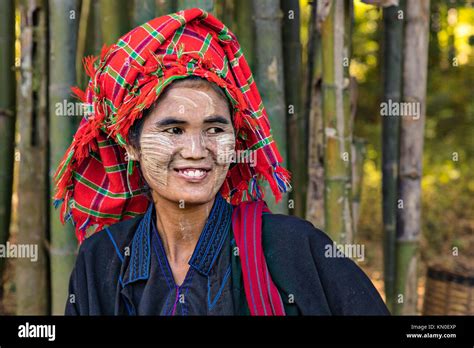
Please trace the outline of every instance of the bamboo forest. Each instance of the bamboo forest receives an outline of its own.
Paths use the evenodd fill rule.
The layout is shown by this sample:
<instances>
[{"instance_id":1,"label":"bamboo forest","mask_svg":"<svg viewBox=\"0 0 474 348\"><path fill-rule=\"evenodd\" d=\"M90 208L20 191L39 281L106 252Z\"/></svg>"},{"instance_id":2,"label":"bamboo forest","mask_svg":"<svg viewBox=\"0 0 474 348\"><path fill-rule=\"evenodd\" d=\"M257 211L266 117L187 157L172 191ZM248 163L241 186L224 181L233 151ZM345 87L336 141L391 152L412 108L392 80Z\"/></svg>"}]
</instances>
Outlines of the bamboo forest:
<instances>
[{"instance_id":1,"label":"bamboo forest","mask_svg":"<svg viewBox=\"0 0 474 348\"><path fill-rule=\"evenodd\" d=\"M335 241L327 253L342 252L359 266L374 285L392 315L474 315L474 93L474 1L469 0L1 0L0 8L0 315L63 315L68 295L69 282L80 245L71 222L62 223L54 203L55 173L84 115L83 107L70 88L76 86L82 90L88 86L87 57L100 55L103 45L113 45L126 33L156 17L198 7L219 19L238 38L270 120L272 138L277 144L285 166L291 173L291 189L276 203L267 184L263 184L269 209L274 213L292 215L309 221Z\"/></svg>"}]
</instances>

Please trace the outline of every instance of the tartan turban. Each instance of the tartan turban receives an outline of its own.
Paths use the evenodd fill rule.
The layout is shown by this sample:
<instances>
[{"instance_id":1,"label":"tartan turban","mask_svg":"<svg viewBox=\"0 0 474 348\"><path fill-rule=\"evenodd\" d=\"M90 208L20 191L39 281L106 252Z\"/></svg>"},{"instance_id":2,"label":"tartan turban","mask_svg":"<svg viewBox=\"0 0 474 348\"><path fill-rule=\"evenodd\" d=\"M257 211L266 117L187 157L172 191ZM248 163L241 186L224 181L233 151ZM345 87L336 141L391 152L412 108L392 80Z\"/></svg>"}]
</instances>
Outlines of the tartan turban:
<instances>
[{"instance_id":1,"label":"tartan turban","mask_svg":"<svg viewBox=\"0 0 474 348\"><path fill-rule=\"evenodd\" d=\"M255 151L255 166L245 163L232 163L224 183L220 190L222 196L234 205L243 201L263 199L262 181L267 180L277 202L290 187L290 173L280 165L282 159L272 136L268 118L251 72L236 37L225 25L202 9L194 8L156 18L134 29L120 38L117 43L109 47L104 46L99 57L84 57L84 66L90 80L85 92L73 86L72 91L84 103L85 114L55 174L56 191L54 197L55 207L61 205L60 218L62 222L70 221L74 224L77 237L81 243L90 227L94 232L114 223L145 213L148 205L147 190L138 163L127 158L124 146L127 142L129 129L137 119L141 118L144 110L152 106L166 87L174 80L194 76L201 77L222 88L233 106L233 124L236 136L236 151Z\"/></svg>"}]
</instances>

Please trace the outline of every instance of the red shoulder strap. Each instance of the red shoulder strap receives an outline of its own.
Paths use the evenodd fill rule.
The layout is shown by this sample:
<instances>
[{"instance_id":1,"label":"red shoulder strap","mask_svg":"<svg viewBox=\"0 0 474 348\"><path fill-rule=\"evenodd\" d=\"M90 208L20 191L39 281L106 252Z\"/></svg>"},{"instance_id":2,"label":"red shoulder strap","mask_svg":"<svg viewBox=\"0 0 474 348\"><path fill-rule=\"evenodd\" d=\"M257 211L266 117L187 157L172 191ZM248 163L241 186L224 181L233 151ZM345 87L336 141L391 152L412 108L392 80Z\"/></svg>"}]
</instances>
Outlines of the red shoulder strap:
<instances>
[{"instance_id":1,"label":"red shoulder strap","mask_svg":"<svg viewBox=\"0 0 474 348\"><path fill-rule=\"evenodd\" d=\"M235 207L232 216L232 221L233 231L241 262L245 292L251 315L255 316L257 315L264 316L276 315L283 316L285 313L282 300L278 291L270 276L263 251L262 244L262 212L270 212L264 201L256 201L254 202L244 202Z\"/></svg>"}]
</instances>

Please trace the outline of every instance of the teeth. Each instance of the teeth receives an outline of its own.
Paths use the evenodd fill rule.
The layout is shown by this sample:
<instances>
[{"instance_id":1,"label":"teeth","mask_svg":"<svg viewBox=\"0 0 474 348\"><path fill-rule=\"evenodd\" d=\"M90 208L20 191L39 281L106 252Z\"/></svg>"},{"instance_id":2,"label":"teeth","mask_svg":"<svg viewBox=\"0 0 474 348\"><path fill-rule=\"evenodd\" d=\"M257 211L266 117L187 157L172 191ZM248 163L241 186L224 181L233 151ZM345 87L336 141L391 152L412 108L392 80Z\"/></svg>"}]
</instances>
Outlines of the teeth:
<instances>
[{"instance_id":1,"label":"teeth","mask_svg":"<svg viewBox=\"0 0 474 348\"><path fill-rule=\"evenodd\" d=\"M192 177L200 177L204 175L205 173L205 171L197 169L198 170L186 170L182 171L185 176Z\"/></svg>"}]
</instances>

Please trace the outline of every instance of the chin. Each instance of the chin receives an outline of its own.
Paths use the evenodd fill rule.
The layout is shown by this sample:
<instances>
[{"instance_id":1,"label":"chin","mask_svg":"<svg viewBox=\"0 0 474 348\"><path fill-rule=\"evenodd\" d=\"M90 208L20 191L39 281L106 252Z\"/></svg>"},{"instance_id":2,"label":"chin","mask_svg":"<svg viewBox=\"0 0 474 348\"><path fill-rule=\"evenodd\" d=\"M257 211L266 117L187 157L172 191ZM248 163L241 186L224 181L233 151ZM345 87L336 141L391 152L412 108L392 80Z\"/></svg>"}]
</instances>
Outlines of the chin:
<instances>
[{"instance_id":1,"label":"chin","mask_svg":"<svg viewBox=\"0 0 474 348\"><path fill-rule=\"evenodd\" d=\"M194 178L184 178L180 175L173 172L168 178L167 184L152 188L157 195L167 200L175 203L179 205L184 203L185 207L191 205L207 204L214 199L223 183L224 180L220 180L217 178L225 177L225 175L218 175L215 171L211 171L204 179Z\"/></svg>"},{"instance_id":2,"label":"chin","mask_svg":"<svg viewBox=\"0 0 474 348\"><path fill-rule=\"evenodd\" d=\"M185 188L186 187L174 188L167 190L163 192L157 192L159 195L168 200L174 202L178 205L184 202L185 206L188 205L197 205L204 204L208 203L214 199L217 193L214 188L209 188L207 191L205 187L196 189L195 187Z\"/></svg>"}]
</instances>

